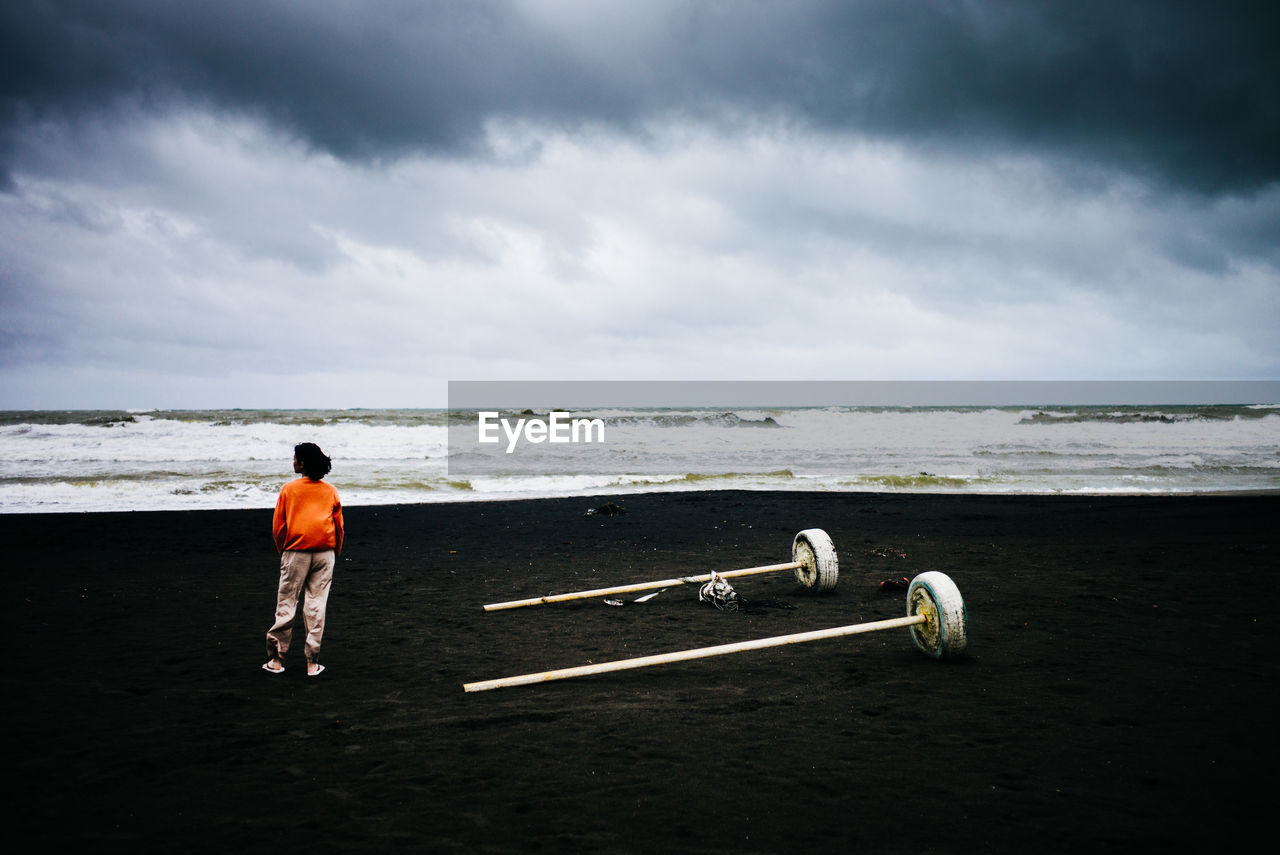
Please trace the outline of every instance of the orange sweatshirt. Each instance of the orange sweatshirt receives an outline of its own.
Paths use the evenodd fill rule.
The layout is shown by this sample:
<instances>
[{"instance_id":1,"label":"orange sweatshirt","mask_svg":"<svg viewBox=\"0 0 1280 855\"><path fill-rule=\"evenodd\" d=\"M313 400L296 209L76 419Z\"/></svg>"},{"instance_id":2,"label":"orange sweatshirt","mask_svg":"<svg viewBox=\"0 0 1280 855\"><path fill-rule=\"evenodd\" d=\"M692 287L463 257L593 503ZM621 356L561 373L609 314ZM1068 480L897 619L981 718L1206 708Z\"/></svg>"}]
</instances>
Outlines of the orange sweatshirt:
<instances>
[{"instance_id":1,"label":"orange sweatshirt","mask_svg":"<svg viewBox=\"0 0 1280 855\"><path fill-rule=\"evenodd\" d=\"M279 553L286 550L305 551L320 551L330 549L341 552L344 534L344 527L340 500L336 489L327 482L301 477L286 484L281 490L274 513L273 528L274 540Z\"/></svg>"}]
</instances>

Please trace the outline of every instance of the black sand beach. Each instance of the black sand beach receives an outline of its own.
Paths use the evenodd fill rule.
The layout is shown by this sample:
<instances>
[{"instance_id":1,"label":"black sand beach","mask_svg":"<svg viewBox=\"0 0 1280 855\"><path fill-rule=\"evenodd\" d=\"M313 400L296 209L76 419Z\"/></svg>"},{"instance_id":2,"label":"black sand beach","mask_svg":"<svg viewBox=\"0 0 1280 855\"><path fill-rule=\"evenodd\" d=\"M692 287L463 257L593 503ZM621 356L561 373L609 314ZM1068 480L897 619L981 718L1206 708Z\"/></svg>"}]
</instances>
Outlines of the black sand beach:
<instances>
[{"instance_id":1,"label":"black sand beach","mask_svg":"<svg viewBox=\"0 0 1280 855\"><path fill-rule=\"evenodd\" d=\"M307 679L298 643L279 677L259 671L277 571L268 511L0 516L9 590L4 602L6 833L16 852L67 846L159 851L684 852L958 852L1235 850L1269 826L1277 753L1273 730L1280 693L1280 665L1269 656L1280 497L1016 497L710 492L515 502L347 508L348 546L335 576L321 678ZM930 569L948 572L964 594L970 617L970 655L955 664L925 659L902 630L471 695L463 682L901 616L905 595L879 591L877 582ZM814 526L832 535L842 566L838 591L822 596L799 589L788 572L736 581L738 592L763 606L735 615L698 604L694 586L675 587L646 603L611 608L596 600L486 614L485 602L786 561L794 533ZM608 500L626 508L619 517L585 514Z\"/></svg>"}]
</instances>

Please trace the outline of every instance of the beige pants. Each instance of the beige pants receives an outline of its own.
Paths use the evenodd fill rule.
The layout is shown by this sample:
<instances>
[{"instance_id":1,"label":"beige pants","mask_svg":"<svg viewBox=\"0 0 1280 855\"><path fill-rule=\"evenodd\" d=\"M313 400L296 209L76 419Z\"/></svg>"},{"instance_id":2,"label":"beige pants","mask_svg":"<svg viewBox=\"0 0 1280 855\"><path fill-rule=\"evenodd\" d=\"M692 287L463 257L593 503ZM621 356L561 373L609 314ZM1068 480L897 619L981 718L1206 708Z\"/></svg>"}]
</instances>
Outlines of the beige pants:
<instances>
[{"instance_id":1,"label":"beige pants","mask_svg":"<svg viewBox=\"0 0 1280 855\"><path fill-rule=\"evenodd\" d=\"M335 552L331 550L312 552L287 550L282 553L275 622L267 633L266 640L267 654L273 658L283 658L289 649L298 603L305 586L305 599L303 603L303 623L306 634L305 653L308 662L317 662L324 630L327 601L335 562Z\"/></svg>"}]
</instances>

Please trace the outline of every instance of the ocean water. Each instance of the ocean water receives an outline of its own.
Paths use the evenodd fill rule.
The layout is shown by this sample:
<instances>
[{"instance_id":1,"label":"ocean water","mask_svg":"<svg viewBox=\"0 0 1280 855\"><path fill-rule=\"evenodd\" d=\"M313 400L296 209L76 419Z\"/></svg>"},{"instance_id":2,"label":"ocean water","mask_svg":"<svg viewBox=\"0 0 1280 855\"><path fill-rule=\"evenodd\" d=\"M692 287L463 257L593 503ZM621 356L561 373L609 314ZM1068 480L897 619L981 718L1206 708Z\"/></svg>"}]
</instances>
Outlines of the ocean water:
<instances>
[{"instance_id":1,"label":"ocean water","mask_svg":"<svg viewBox=\"0 0 1280 855\"><path fill-rule=\"evenodd\" d=\"M450 440L450 414L443 410L288 410L0 412L0 513L273 507L280 486L292 476L292 446L301 441L315 441L335 460L330 479L348 506L720 489L985 493L1178 493L1280 489L1280 405L1106 407L812 407L748 410L700 409L626 409L572 414L602 421L604 442L547 444L507 455L506 441L482 448ZM473 413L454 413L454 429L473 435Z\"/></svg>"}]
</instances>

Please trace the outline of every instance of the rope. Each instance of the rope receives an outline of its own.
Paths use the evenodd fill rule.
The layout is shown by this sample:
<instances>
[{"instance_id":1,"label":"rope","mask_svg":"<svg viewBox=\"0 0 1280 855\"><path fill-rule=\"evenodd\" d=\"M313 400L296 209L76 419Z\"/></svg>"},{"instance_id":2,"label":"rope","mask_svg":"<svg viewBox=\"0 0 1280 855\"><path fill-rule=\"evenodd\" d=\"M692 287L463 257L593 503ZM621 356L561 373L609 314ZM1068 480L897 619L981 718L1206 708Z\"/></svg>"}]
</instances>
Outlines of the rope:
<instances>
[{"instance_id":1,"label":"rope","mask_svg":"<svg viewBox=\"0 0 1280 855\"><path fill-rule=\"evenodd\" d=\"M699 602L711 602L719 611L738 611L742 601L736 591L729 582L712 571L710 580L699 589Z\"/></svg>"}]
</instances>

